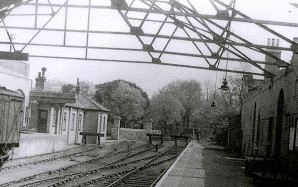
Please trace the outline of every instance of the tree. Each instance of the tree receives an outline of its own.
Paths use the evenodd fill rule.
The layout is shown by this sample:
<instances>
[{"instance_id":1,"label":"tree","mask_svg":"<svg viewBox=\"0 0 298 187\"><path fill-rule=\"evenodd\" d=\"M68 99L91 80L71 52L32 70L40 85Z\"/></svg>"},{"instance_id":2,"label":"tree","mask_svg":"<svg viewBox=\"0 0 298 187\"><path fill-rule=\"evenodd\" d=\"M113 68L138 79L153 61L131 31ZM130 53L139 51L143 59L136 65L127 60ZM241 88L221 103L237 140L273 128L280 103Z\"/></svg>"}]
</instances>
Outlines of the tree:
<instances>
[{"instance_id":1,"label":"tree","mask_svg":"<svg viewBox=\"0 0 298 187\"><path fill-rule=\"evenodd\" d=\"M67 83L59 80L57 80L50 79L46 81L45 84L45 90L48 91L53 91L57 92L61 91L62 86L66 84Z\"/></svg>"},{"instance_id":2,"label":"tree","mask_svg":"<svg viewBox=\"0 0 298 187\"><path fill-rule=\"evenodd\" d=\"M221 135L226 135L227 123L227 119L232 116L239 114L241 105L240 100L241 83L241 78L234 76L230 76L226 78L228 79L229 85L230 90L224 91L216 90L216 92L211 93L209 97L210 101L205 103L204 107L200 108L199 110L195 111L193 116L191 120L196 122L201 128L203 135L209 134L203 131L208 130L214 132L215 139L222 141L225 137ZM214 99L216 106L211 108L211 103Z\"/></svg>"},{"instance_id":3,"label":"tree","mask_svg":"<svg viewBox=\"0 0 298 187\"><path fill-rule=\"evenodd\" d=\"M184 108L184 112L182 115L182 121L184 125L184 126L188 128L190 124L190 119L193 113L196 108L199 108L202 103L202 91L201 84L194 80L183 81L179 80L177 81L169 84L167 88L168 92L170 92L175 98L179 100Z\"/></svg>"},{"instance_id":4,"label":"tree","mask_svg":"<svg viewBox=\"0 0 298 187\"><path fill-rule=\"evenodd\" d=\"M66 84L62 86L61 91L64 93L75 93L75 85L71 84Z\"/></svg>"},{"instance_id":5,"label":"tree","mask_svg":"<svg viewBox=\"0 0 298 187\"><path fill-rule=\"evenodd\" d=\"M116 81L109 82L102 84L96 85L96 91L94 97L97 101L101 103L105 106L111 109L110 116L110 121L115 116L121 116L121 127L131 127L136 126L136 124L144 118L147 114L150 101L146 93L140 88L136 84L132 83L122 80L114 80Z\"/></svg>"},{"instance_id":6,"label":"tree","mask_svg":"<svg viewBox=\"0 0 298 187\"><path fill-rule=\"evenodd\" d=\"M151 102L151 116L153 120L158 122L160 125L160 130L161 128L163 134L168 134L175 128L178 133L178 125L181 120L181 114L185 113L184 112L184 109L180 101L178 100L172 95L167 94L167 92L162 91L161 90L159 94L153 96ZM173 125L176 125L176 127L173 127ZM169 130L170 132L166 132Z\"/></svg>"},{"instance_id":7,"label":"tree","mask_svg":"<svg viewBox=\"0 0 298 187\"><path fill-rule=\"evenodd\" d=\"M95 88L94 84L93 84L88 81L80 81L79 84L81 93L86 94L84 95L90 96L90 97L94 95L95 89ZM64 93L75 93L77 85L71 84L65 84L61 87L61 91Z\"/></svg>"},{"instance_id":8,"label":"tree","mask_svg":"<svg viewBox=\"0 0 298 187\"><path fill-rule=\"evenodd\" d=\"M186 128L190 127L190 120L192 115L195 110L201 106L202 102L202 91L200 83L194 80L183 81L179 80L169 84L162 88L156 96L152 98L152 102L151 106L152 110L152 118L156 121L163 124L167 123L175 123L177 127L178 123L182 123L182 128ZM163 118L158 116L163 115ZM172 116L171 118L167 116Z\"/></svg>"}]
</instances>

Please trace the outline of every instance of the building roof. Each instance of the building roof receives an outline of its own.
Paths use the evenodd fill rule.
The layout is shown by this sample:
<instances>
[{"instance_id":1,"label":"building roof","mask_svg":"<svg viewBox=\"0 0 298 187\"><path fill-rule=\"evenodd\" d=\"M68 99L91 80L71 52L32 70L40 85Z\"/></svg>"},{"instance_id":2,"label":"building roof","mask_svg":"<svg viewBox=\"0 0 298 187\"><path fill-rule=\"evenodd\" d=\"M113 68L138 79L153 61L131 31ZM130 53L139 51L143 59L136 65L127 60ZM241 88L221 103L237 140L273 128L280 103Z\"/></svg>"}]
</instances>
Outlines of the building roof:
<instances>
[{"instance_id":1,"label":"building roof","mask_svg":"<svg viewBox=\"0 0 298 187\"><path fill-rule=\"evenodd\" d=\"M75 103L76 101L76 99L75 94L70 93L66 93L47 91L42 91L34 90L30 92L30 100L35 101L43 102L48 103L58 103L62 104L71 103Z\"/></svg>"},{"instance_id":2,"label":"building roof","mask_svg":"<svg viewBox=\"0 0 298 187\"><path fill-rule=\"evenodd\" d=\"M21 98L25 98L24 97L21 93L14 91L10 90L5 87L0 86L0 94L3 95L12 96Z\"/></svg>"},{"instance_id":3,"label":"building roof","mask_svg":"<svg viewBox=\"0 0 298 187\"><path fill-rule=\"evenodd\" d=\"M93 110L96 110L108 112L111 111L102 105L98 103L92 99L83 94L79 94L78 96L77 94L76 102L74 103L67 103L66 106L78 108Z\"/></svg>"}]
</instances>

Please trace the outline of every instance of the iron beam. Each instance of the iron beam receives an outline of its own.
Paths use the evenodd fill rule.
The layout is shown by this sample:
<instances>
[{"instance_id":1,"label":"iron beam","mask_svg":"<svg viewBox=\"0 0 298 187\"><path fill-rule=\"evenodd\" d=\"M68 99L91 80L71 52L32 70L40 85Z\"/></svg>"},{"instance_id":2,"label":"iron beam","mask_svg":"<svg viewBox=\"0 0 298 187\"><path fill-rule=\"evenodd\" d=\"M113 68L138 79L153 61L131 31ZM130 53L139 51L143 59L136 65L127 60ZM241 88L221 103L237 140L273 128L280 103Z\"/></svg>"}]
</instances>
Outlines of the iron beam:
<instances>
[{"instance_id":1,"label":"iron beam","mask_svg":"<svg viewBox=\"0 0 298 187\"><path fill-rule=\"evenodd\" d=\"M133 63L159 65L168 66L179 67L195 69L211 70L215 71L228 72L233 73L248 74L261 76L265 76L264 75L263 73L252 72L248 72L239 70L234 70L218 68L213 68L197 66L185 65L180 64L162 63L155 63L144 61L138 61L122 60L118 60L102 59L98 59L88 58L90 59L71 57L54 57L50 56L34 55L30 55L31 58L49 58L60 59L77 60L100 61L105 62L109 62L128 63Z\"/></svg>"},{"instance_id":2,"label":"iron beam","mask_svg":"<svg viewBox=\"0 0 298 187\"><path fill-rule=\"evenodd\" d=\"M176 16L182 16L195 17L212 19L217 20L226 20L226 18L221 18L215 15L202 14L196 13L187 13L170 11L152 10L148 12L156 14L160 14L167 15L165 14ZM233 18L232 21L237 22L253 23L258 24L274 25L279 26L298 27L298 23L286 22L275 21L265 20L253 19L237 18ZM64 6L62 7L82 8L88 8L88 5L68 5L56 4L52 4L52 7L57 7ZM148 11L148 9L140 8L136 8L128 7L126 10L131 11L147 13ZM91 8L98 9L108 9L117 10L116 8L109 6L98 6L92 5ZM35 6L35 3L24 3L23 5L31 6ZM39 6L49 6L48 4L44 3L39 3Z\"/></svg>"},{"instance_id":3,"label":"iron beam","mask_svg":"<svg viewBox=\"0 0 298 187\"><path fill-rule=\"evenodd\" d=\"M271 46L256 44L252 44L242 43L231 41L227 41L226 45L234 45L246 47L253 47L251 46L267 49L278 50L287 51L291 51L293 50L289 47L281 47ZM178 36L180 37L174 36L173 37L166 35L158 35L157 38L170 39L170 38L173 39L178 40L189 41L204 42L216 44L217 43L210 39L209 40L207 39L191 38L185 37ZM67 32L85 33L87 32L83 30L67 29L62 29L46 28L42 28L43 31L55 31L62 32L66 31ZM90 30L89 33L98 34L105 34L132 35L131 33L127 32L123 32L103 31L94 31ZM8 26L6 26L6 27L6 28L11 29L34 30L36 30L35 28L31 27ZM143 36L152 37L156 36L157 35L153 34L144 33ZM4 26L0 26L0 28L5 28Z\"/></svg>"},{"instance_id":4,"label":"iron beam","mask_svg":"<svg viewBox=\"0 0 298 187\"><path fill-rule=\"evenodd\" d=\"M192 57L201 58L216 59L219 58L211 55L196 54L186 53L175 52L167 51L154 50L154 49L149 52L162 53L162 52L165 54L181 56ZM101 47L94 47L90 46L87 48L91 49L106 50L111 50L118 51L116 50L125 51L131 51L148 52L148 50L144 49L123 48ZM70 48L85 49L85 46L64 45L46 44L40 44L32 43L31 46L51 47L65 47ZM235 58L230 58L232 57L227 58L225 57L220 58L223 60L226 60L238 62L250 62L247 60ZM272 64L272 62L261 61L255 60L251 60L254 62L258 64ZM0 44L5 44L9 45L11 43L7 42L0 42ZM16 45L24 45L27 43L13 43Z\"/></svg>"}]
</instances>

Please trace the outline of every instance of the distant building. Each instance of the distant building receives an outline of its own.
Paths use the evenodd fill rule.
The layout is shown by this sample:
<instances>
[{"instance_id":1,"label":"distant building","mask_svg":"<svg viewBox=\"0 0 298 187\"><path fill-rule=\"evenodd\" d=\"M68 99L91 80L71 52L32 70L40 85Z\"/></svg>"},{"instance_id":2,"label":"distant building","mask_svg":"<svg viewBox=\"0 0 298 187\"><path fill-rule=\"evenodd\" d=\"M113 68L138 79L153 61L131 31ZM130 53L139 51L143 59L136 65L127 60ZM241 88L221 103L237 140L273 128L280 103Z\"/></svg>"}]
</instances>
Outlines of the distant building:
<instances>
[{"instance_id":1,"label":"distant building","mask_svg":"<svg viewBox=\"0 0 298 187\"><path fill-rule=\"evenodd\" d=\"M98 103L92 99L81 93L78 82L76 90L76 103L67 103L64 108L63 119L63 132L68 128L68 143L72 144L73 143L82 143L82 137L78 135L81 132L101 132L105 136L100 138L100 142L105 142L107 134L107 128L108 114L110 110ZM97 143L97 137L87 137L87 143L93 144Z\"/></svg>"},{"instance_id":2,"label":"distant building","mask_svg":"<svg viewBox=\"0 0 298 187\"><path fill-rule=\"evenodd\" d=\"M45 86L44 85L46 81L45 73L46 69L44 67L36 79L36 86L30 93L31 121L30 125L28 126L28 130L38 132L40 133L57 134L65 135L68 144L78 144L82 143L82 137L78 134L81 132L102 132L105 136L101 138L101 142L105 142L106 138L107 120L109 110L80 92L79 83L76 89L76 93L69 93L53 92L44 90ZM97 143L95 137L91 137L87 139L87 143Z\"/></svg>"}]
</instances>

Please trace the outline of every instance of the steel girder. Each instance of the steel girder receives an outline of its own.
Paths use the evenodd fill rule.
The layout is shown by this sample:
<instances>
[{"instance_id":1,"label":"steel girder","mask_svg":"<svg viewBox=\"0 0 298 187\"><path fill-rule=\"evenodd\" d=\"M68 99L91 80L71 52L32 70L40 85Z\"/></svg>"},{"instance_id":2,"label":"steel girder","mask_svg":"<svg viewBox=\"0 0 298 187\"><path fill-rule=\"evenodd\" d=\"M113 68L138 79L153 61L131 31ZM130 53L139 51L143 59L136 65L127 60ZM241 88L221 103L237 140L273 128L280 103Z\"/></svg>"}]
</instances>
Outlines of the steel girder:
<instances>
[{"instance_id":1,"label":"steel girder","mask_svg":"<svg viewBox=\"0 0 298 187\"><path fill-rule=\"evenodd\" d=\"M209 0L214 10L209 14L201 13L191 0L187 0L183 3L173 0L112 0L105 4L97 4L95 0L66 0L62 1L48 0L10 0L6 4L0 1L0 30L7 36L0 38L1 51L8 52L29 53L31 57L58 58L67 59L90 60L133 63L144 63L184 67L261 75L273 75L264 69L264 63L281 67L287 67L290 63L275 55L275 51L293 52L297 53L298 44L283 34L271 29L274 26L297 29L298 23L291 23L275 21L253 19L236 9L234 0L227 4L217 0ZM243 37L241 32L236 31L237 24L251 25L273 37L285 43L285 47L274 45L265 45L251 41L247 38ZM110 23L108 18L113 16L122 21L123 29L109 29ZM109 41L105 38L129 38L126 42L118 41L123 45L109 45L116 40ZM84 19L77 23L74 22L75 12L83 12ZM239 70L238 64L248 64L255 68L247 70ZM18 32L22 39L13 39L14 32ZM261 59L265 55L271 58L270 63ZM97 20L106 23L96 28ZM52 50L59 50L59 53L48 54ZM45 36L55 40L44 41ZM98 15L103 11L108 12L103 16ZM68 38L78 39L77 43ZM74 24L83 25L82 27L75 27ZM100 38L104 38L105 42L101 42ZM22 24L12 24L18 21ZM150 30L153 24L155 30ZM60 26L53 26L58 22ZM25 38L22 33L26 33ZM176 63L174 59L179 59Z\"/></svg>"}]
</instances>

